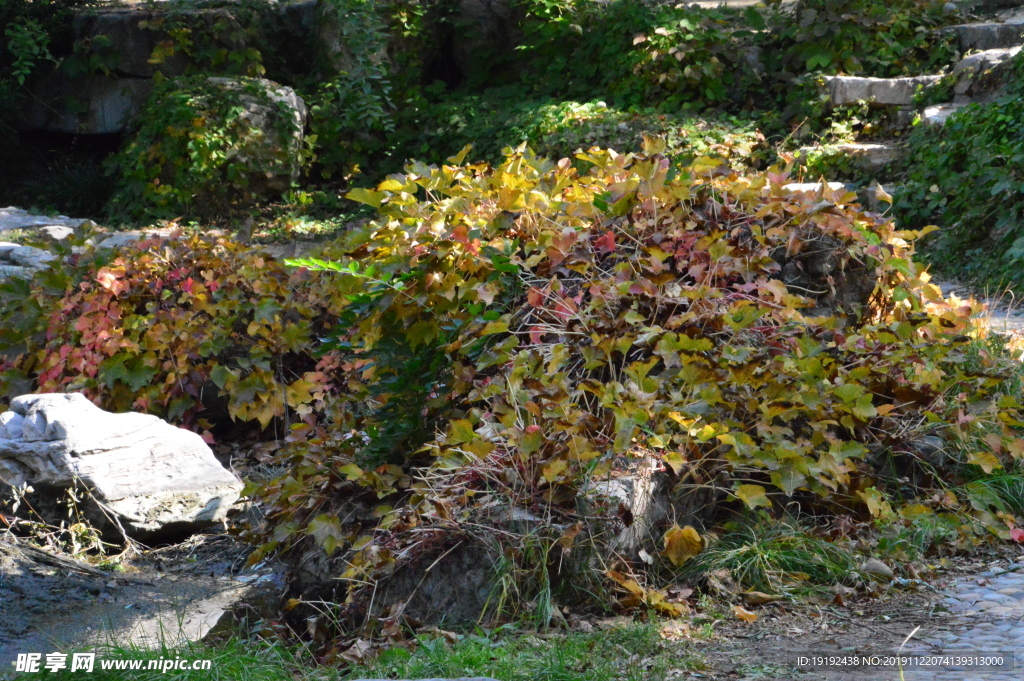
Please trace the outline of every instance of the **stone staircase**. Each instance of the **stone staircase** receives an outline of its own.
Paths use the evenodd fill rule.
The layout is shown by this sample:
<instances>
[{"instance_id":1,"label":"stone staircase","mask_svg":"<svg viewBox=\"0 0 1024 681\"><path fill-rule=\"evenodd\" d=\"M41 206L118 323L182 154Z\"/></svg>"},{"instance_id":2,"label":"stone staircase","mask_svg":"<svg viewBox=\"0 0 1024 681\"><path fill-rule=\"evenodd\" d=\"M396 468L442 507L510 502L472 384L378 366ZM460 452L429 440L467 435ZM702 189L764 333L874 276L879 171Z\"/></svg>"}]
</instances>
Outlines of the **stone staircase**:
<instances>
[{"instance_id":1,"label":"stone staircase","mask_svg":"<svg viewBox=\"0 0 1024 681\"><path fill-rule=\"evenodd\" d=\"M1013 57L1024 47L1024 0L984 0L984 4L974 4L973 11L987 18L980 21L945 27L939 32L955 36L960 52L966 55L943 74L890 78L831 76L825 78L825 91L832 105L841 106L868 102L873 109L885 111L896 130L909 128L919 115L923 124L941 126L957 110L973 102L985 103L994 99L1001 93ZM880 184L890 195L894 188L888 171L903 154L903 146L897 141L872 140L800 149L803 159L825 151L832 157L837 156L844 167L855 169L866 181L846 185L849 189L857 191L870 209L877 208L874 187ZM951 101L919 108L914 97L924 89L937 85L949 86L952 93Z\"/></svg>"}]
</instances>

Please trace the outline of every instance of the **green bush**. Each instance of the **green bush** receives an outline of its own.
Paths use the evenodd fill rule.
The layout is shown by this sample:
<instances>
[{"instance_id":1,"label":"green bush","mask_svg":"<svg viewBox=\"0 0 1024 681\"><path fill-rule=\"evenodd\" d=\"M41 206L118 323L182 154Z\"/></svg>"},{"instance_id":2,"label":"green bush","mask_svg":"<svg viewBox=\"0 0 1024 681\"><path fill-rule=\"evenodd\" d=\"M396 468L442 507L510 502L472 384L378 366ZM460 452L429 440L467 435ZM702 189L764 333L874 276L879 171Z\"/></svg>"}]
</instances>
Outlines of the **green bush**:
<instances>
[{"instance_id":1,"label":"green bush","mask_svg":"<svg viewBox=\"0 0 1024 681\"><path fill-rule=\"evenodd\" d=\"M990 104L972 104L955 113L940 127L919 126L908 139L909 154L904 169L905 182L896 196L895 213L903 224L913 227L934 223L943 228L926 242L925 253L941 270L971 281L999 285L1024 283L1024 149L1024 101L1019 97L1024 90L1024 59L1016 57L1007 95Z\"/></svg>"},{"instance_id":2,"label":"green bush","mask_svg":"<svg viewBox=\"0 0 1024 681\"><path fill-rule=\"evenodd\" d=\"M111 204L112 213L133 216L173 217L185 214L213 215L283 192L297 176L303 152L300 144L302 125L272 82L253 79L219 80L198 76L165 81L157 85L140 115L140 128L109 164L119 183ZM265 115L270 124L264 128L256 122Z\"/></svg>"},{"instance_id":3,"label":"green bush","mask_svg":"<svg viewBox=\"0 0 1024 681\"><path fill-rule=\"evenodd\" d=\"M800 0L771 16L768 54L772 69L795 75L807 72L841 73L881 77L934 73L951 62L957 54L953 35L935 33L935 28L958 22L962 17L944 10L944 3L937 0Z\"/></svg>"},{"instance_id":4,"label":"green bush","mask_svg":"<svg viewBox=\"0 0 1024 681\"><path fill-rule=\"evenodd\" d=\"M69 17L74 10L95 4L95 0L4 0L0 5L0 131L10 123L27 94L25 83L35 76L58 65L54 53L60 56L71 51L71 42Z\"/></svg>"},{"instance_id":5,"label":"green bush","mask_svg":"<svg viewBox=\"0 0 1024 681\"><path fill-rule=\"evenodd\" d=\"M965 462L990 471L1024 455L1018 401L992 393L1001 382L994 357L982 373L962 367L968 316L943 300L912 262L914 233L896 231L892 221L863 211L845 191L792 192L783 173L742 176L704 158L685 168L673 168L658 140L648 140L645 155L592 149L579 155L587 170L513 150L500 165L464 164L465 152L441 167L414 162L373 189L355 189L348 197L379 209L379 218L349 237L341 262L299 261L294 264L337 272L336 285L347 301L328 345L339 357L333 416L296 435L275 460L288 471L258 490L269 520L254 560L276 549L320 547L338 555L342 581L354 586L346 601L354 614L377 580L416 560L434 561L447 539L494 550L492 527L500 512L521 508L544 516L546 527L576 527L577 539L503 528L500 551L518 574L540 575L546 584L610 580L624 607L648 607L679 615L657 585L658 571L635 562L633 577L615 569L596 575L581 554L617 535L615 511L592 498L593 484L632 462L655 461L680 494L692 489L728 490L731 508L810 509L884 517L893 512L886 495L896 496L874 454L900 446L927 420L945 423L964 439L986 434ZM765 549L754 547L752 584L782 570L810 570L825 584L847 569L839 552L813 567L824 550L819 542L787 536ZM652 527L646 550L652 557L671 536L695 536L696 529ZM678 521L712 525L721 506L702 503ZM957 419L979 400L989 400L983 416L963 424ZM653 559L665 575L688 558L665 550L669 560ZM394 413L407 414L418 427L389 429ZM544 587L523 590L550 604L559 591ZM920 491L925 500L946 480L936 478ZM598 591L575 595L595 607ZM365 505L375 520L351 509Z\"/></svg>"},{"instance_id":6,"label":"green bush","mask_svg":"<svg viewBox=\"0 0 1024 681\"><path fill-rule=\"evenodd\" d=\"M546 98L524 99L516 87L491 90L481 95L468 94L404 113L402 122L393 138L392 164L413 156L435 162L451 156L468 144L474 144L471 157L494 162L501 159L503 150L525 142L539 154L551 157L571 157L578 150L593 147L631 148L640 146L644 135L664 137L667 141L667 154L683 165L700 156L717 156L737 167L757 167L767 160L768 149L754 118L721 114L665 113L652 109L629 111L611 106L602 101L566 101ZM415 130L415 134L402 134L406 130Z\"/></svg>"},{"instance_id":7,"label":"green bush","mask_svg":"<svg viewBox=\"0 0 1024 681\"><path fill-rule=\"evenodd\" d=\"M745 99L748 88L760 78L744 56L742 47L752 45L752 35L744 14L727 8L709 9L681 4L657 4L636 0L616 0L608 4L582 0L524 0L524 40L520 48L526 60L519 68L525 86L552 96L583 98L602 97L623 108L658 104L665 111Z\"/></svg>"}]
</instances>

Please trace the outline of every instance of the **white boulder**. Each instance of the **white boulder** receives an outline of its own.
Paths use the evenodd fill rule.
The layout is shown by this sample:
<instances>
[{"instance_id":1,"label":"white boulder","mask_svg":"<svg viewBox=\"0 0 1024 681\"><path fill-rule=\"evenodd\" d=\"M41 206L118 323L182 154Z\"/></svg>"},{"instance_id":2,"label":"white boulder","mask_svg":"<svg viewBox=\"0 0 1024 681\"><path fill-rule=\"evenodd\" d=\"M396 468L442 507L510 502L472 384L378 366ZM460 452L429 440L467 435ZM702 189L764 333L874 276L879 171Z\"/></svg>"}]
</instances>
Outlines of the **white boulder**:
<instances>
[{"instance_id":1,"label":"white boulder","mask_svg":"<svg viewBox=\"0 0 1024 681\"><path fill-rule=\"evenodd\" d=\"M219 463L200 435L171 425L155 416L138 413L117 414L103 411L79 393L25 395L12 399L11 410L0 415L0 480L16 488L27 484L40 489L64 489L81 482L88 488L100 508L93 515L113 515L129 535L143 538L155 535L188 533L222 520L239 495L243 484Z\"/></svg>"}]
</instances>

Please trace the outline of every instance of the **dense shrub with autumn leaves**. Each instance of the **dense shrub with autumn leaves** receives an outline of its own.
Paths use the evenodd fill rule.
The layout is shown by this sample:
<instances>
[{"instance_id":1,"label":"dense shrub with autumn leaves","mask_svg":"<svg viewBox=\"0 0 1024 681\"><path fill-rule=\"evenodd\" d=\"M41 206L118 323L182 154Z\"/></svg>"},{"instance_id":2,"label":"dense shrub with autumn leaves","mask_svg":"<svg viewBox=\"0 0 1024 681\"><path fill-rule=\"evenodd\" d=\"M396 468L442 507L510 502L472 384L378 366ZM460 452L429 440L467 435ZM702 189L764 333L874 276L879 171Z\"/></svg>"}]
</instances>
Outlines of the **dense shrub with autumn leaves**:
<instances>
[{"instance_id":1,"label":"dense shrub with autumn leaves","mask_svg":"<svg viewBox=\"0 0 1024 681\"><path fill-rule=\"evenodd\" d=\"M287 267L249 247L222 237L194 235L170 239L150 238L127 246L115 255L107 250L88 250L39 274L33 282L15 279L0 284L0 394L8 398L19 393L81 391L109 411L139 410L153 413L202 432L218 423L253 422L265 429L273 422L301 420L323 396L328 381L314 354L317 333L325 331L340 305L335 287L319 274Z\"/></svg>"},{"instance_id":2,"label":"dense shrub with autumn leaves","mask_svg":"<svg viewBox=\"0 0 1024 681\"><path fill-rule=\"evenodd\" d=\"M380 583L411 565L433 568L460 546L484 547L463 562L491 561L499 587L507 575L538 574L535 593L518 592L518 603L594 598L601 580L623 606L645 605L679 614L657 582L699 552L721 508L803 511L901 522L900 508L949 518L966 533L974 521L1005 535L1016 519L948 491L972 471L1007 467L1024 453L1020 407L994 357L968 349L970 305L945 300L912 258L915 232L899 232L889 219L861 208L852 194L826 189L795 192L778 172L743 177L709 159L675 169L651 141L642 155L593 149L576 157L589 171L517 150L498 166L464 164L462 155L439 167L414 163L376 188L348 194L380 211L337 260L292 263L336 272L335 284L348 301L330 341L345 376L329 420L297 426L276 459L288 471L256 492L270 519L253 560L285 548L298 557L293 606L325 596L308 578L318 560L331 598L345 600L342 620L381 611ZM705 503L680 507L637 548L619 550L615 534L639 520L602 488L640 461L676 492L712 490ZM916 446L915 439L927 431L948 442L946 464ZM391 429L394 406L416 423ZM396 601L387 621L393 629L402 604Z\"/></svg>"}]
</instances>

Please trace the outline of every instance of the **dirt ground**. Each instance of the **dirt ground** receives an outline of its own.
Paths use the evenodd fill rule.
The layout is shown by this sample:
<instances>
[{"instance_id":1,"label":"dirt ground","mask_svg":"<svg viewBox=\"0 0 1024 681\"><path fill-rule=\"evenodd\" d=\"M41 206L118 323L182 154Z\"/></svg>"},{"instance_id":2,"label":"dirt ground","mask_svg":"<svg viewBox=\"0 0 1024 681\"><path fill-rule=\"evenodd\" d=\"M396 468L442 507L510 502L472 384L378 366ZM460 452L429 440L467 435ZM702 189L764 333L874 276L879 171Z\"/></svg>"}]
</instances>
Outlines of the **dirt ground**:
<instances>
[{"instance_id":1,"label":"dirt ground","mask_svg":"<svg viewBox=\"0 0 1024 681\"><path fill-rule=\"evenodd\" d=\"M0 679L8 672L18 653L60 651L108 641L131 641L143 646L174 645L184 639L199 639L215 626L227 610L242 601L257 601L265 592L272 594L281 587L280 575L272 568L261 566L247 570L244 565L249 549L227 535L196 535L181 544L141 553L126 561L124 571L105 572L81 562L55 557L9 538L0 537Z\"/></svg>"},{"instance_id":2,"label":"dirt ground","mask_svg":"<svg viewBox=\"0 0 1024 681\"><path fill-rule=\"evenodd\" d=\"M127 561L123 572L108 573L75 561L54 557L0 536L0 679L6 678L17 653L58 651L111 639L153 645L203 637L237 602L275 604L282 584L279 572L266 565L247 570L244 565L248 549L226 534L197 535L182 544L142 553ZM944 605L952 585L975 578L981 571L1022 559L1024 548L956 560L927 586L888 590L879 597L793 604L779 602L750 609L759 616L750 624L728 615L724 618L698 614L693 626L712 620L716 636L709 641L693 640L686 645L708 663L704 670L674 672L673 679L749 680L884 681L899 679L898 670L875 667L823 668L799 664L800 655L884 655L898 650L902 642L917 628L916 640L940 630L951 631L968 628L967 622Z\"/></svg>"},{"instance_id":3,"label":"dirt ground","mask_svg":"<svg viewBox=\"0 0 1024 681\"><path fill-rule=\"evenodd\" d=\"M795 679L813 681L878 681L922 679L946 678L950 671L906 670L902 678L897 668L880 666L840 667L814 667L798 658L816 656L886 656L900 650L901 645L912 635L905 652L936 634L971 630L977 621L949 610L948 599L956 584L986 582L978 576L987 569L1018 565L1024 549L1011 548L1001 551L957 559L927 586L905 589L891 588L879 598L846 601L842 603L787 605L774 604L754 609L759 615L757 622L747 624L738 620L728 621L715 629L721 637L698 648L708 663L708 670L682 674L679 678L729 679L787 681ZM1019 668L1009 673L982 672L951 675L959 679L1024 679L1024 669ZM1024 584L1024 570L1015 573ZM1024 628L1024 622L1016 621L1015 628Z\"/></svg>"}]
</instances>

